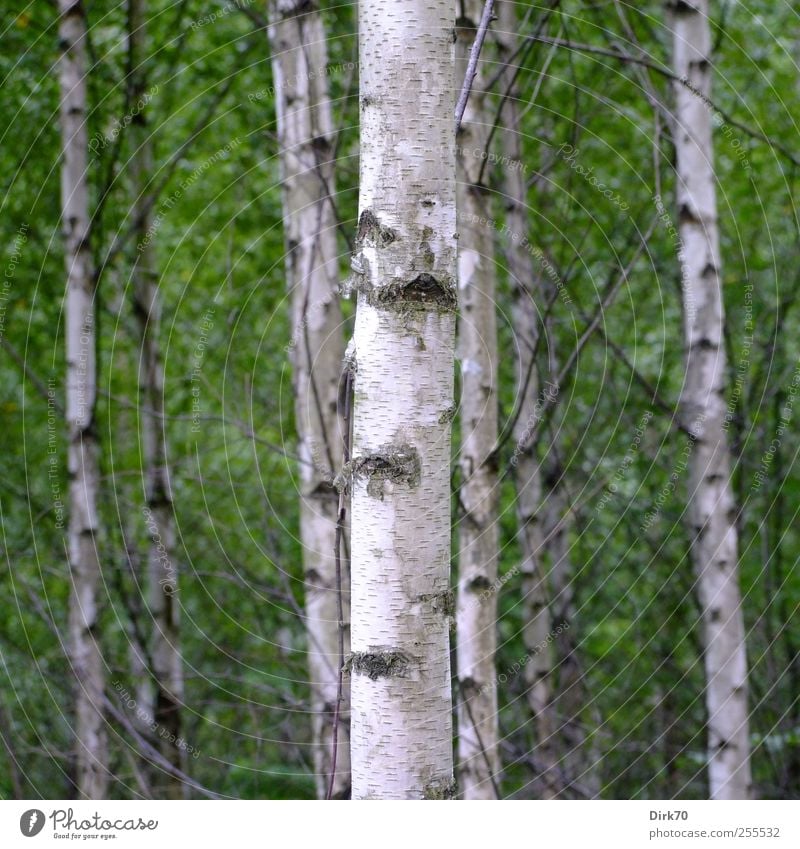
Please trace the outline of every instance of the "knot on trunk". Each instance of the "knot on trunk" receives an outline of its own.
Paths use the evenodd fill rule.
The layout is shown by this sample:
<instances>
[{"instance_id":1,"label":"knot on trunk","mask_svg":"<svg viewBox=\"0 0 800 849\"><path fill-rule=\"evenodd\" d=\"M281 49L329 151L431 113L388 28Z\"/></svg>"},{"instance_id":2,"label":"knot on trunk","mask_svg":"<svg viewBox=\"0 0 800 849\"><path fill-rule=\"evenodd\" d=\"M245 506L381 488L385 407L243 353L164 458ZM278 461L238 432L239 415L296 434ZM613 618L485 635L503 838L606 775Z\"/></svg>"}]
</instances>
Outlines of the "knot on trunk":
<instances>
[{"instance_id":1,"label":"knot on trunk","mask_svg":"<svg viewBox=\"0 0 800 849\"><path fill-rule=\"evenodd\" d=\"M440 800L455 799L457 791L457 786L455 778L446 778L436 779L428 783L423 790L423 798L426 800Z\"/></svg>"},{"instance_id":2,"label":"knot on trunk","mask_svg":"<svg viewBox=\"0 0 800 849\"><path fill-rule=\"evenodd\" d=\"M389 481L413 488L419 484L421 467L419 454L411 445L384 445L376 452L353 460L351 464L351 473L354 480L360 477L367 480L367 494L382 501L385 494L385 483Z\"/></svg>"},{"instance_id":3,"label":"knot on trunk","mask_svg":"<svg viewBox=\"0 0 800 849\"><path fill-rule=\"evenodd\" d=\"M370 245L378 247L386 247L397 240L397 235L394 230L381 224L377 217L370 209L366 209L361 214L359 220L356 239L359 246L366 245Z\"/></svg>"},{"instance_id":4,"label":"knot on trunk","mask_svg":"<svg viewBox=\"0 0 800 849\"><path fill-rule=\"evenodd\" d=\"M373 306L394 309L398 311L424 311L435 310L445 312L455 312L457 304L457 297L454 286L449 283L444 283L429 273L421 273L408 282L393 283L387 286L372 291L371 301Z\"/></svg>"},{"instance_id":5,"label":"knot on trunk","mask_svg":"<svg viewBox=\"0 0 800 849\"><path fill-rule=\"evenodd\" d=\"M455 613L455 597L452 590L448 589L443 591L435 593L425 594L418 596L419 602L430 604L431 608L445 617L452 617Z\"/></svg>"},{"instance_id":6,"label":"knot on trunk","mask_svg":"<svg viewBox=\"0 0 800 849\"><path fill-rule=\"evenodd\" d=\"M475 593L479 593L493 588L493 584L486 575L478 574L473 577L466 582L466 586L468 590Z\"/></svg>"},{"instance_id":7,"label":"knot on trunk","mask_svg":"<svg viewBox=\"0 0 800 849\"><path fill-rule=\"evenodd\" d=\"M401 651L387 650L386 651L364 652L354 652L350 655L345 664L345 670L355 674L367 675L372 681L382 677L401 677L405 675L411 659Z\"/></svg>"}]
</instances>

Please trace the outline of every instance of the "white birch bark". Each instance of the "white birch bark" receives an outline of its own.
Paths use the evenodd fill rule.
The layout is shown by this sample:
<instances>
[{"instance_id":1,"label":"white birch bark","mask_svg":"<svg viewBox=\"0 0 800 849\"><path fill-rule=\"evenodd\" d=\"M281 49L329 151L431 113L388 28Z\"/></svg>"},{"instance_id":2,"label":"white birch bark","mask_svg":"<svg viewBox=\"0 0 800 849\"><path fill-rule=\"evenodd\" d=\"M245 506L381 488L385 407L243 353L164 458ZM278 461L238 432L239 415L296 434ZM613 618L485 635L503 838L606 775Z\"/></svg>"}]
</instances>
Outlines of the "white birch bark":
<instances>
[{"instance_id":1,"label":"white birch bark","mask_svg":"<svg viewBox=\"0 0 800 849\"><path fill-rule=\"evenodd\" d=\"M498 437L497 391L496 268L494 256L494 230L484 222L492 219L489 190L480 179L493 116L483 85L485 75L479 66L457 138L458 268L459 309L458 349L461 371L460 515L458 529L458 588L456 604L456 645L458 684L458 792L466 799L496 799L496 783L499 778L497 684L495 666L497 598L494 588L497 578L498 542L497 508L498 498L497 463L493 453ZM484 5L482 0L469 0L458 5L456 56L456 80L464 80L471 47Z\"/></svg>"},{"instance_id":2,"label":"white birch bark","mask_svg":"<svg viewBox=\"0 0 800 849\"><path fill-rule=\"evenodd\" d=\"M360 211L354 266L358 303L350 360L355 379L352 474L352 747L353 798L414 799L449 797L454 793L453 776L449 628L452 600L449 584L450 536L450 424L453 414L453 378L456 293L456 221L454 127L453 0L365 0L359 4L361 138Z\"/></svg>"},{"instance_id":3,"label":"white birch bark","mask_svg":"<svg viewBox=\"0 0 800 849\"><path fill-rule=\"evenodd\" d=\"M543 492L537 446L525 443L525 423L536 416L535 406L537 395L533 394L524 402L517 433L518 464L516 469L518 538L522 556L520 567L522 579L523 642L526 660L524 671L526 700L532 716L535 739L534 757L538 770L538 776L532 787L534 798L556 799L563 790L558 752L557 730L553 710L555 653L552 644L553 617L551 611L551 597L545 558L546 544L542 517ZM516 302L511 316L516 325L520 314L533 312L526 303L530 294L522 294ZM528 367L529 356L520 351L519 364L523 379ZM530 338L530 331L517 337L519 345L526 345Z\"/></svg>"},{"instance_id":4,"label":"white birch bark","mask_svg":"<svg viewBox=\"0 0 800 849\"><path fill-rule=\"evenodd\" d=\"M674 73L691 85L676 85L676 128L677 193L683 286L686 372L682 401L685 424L695 438L689 462L689 518L692 540L691 549L703 617L710 795L715 799L747 799L752 791L749 758L746 651L738 576L738 545L729 448L724 430L726 358L724 346L721 267L710 110L707 103L711 92L710 31L707 0L696 0L673 5L674 49Z\"/></svg>"},{"instance_id":5,"label":"white birch bark","mask_svg":"<svg viewBox=\"0 0 800 849\"><path fill-rule=\"evenodd\" d=\"M546 546L551 562L549 574L550 604L550 620L553 633L563 629L553 644L552 669L558 673L553 678L551 698L552 722L555 729L555 762L557 766L558 796L562 798L596 798L601 789L599 769L600 757L588 734L587 727L600 727L602 722L587 686L579 656L576 650L577 636L575 627L574 574L568 531L570 524L569 508L562 487L554 480L545 511ZM557 469L552 477L561 477L561 470Z\"/></svg>"},{"instance_id":6,"label":"white birch bark","mask_svg":"<svg viewBox=\"0 0 800 849\"><path fill-rule=\"evenodd\" d=\"M95 421L96 389L94 276L89 245L90 220L87 169L88 164L86 22L84 6L74 0L59 0L59 38L62 48L59 63L62 152L61 180L62 222L67 280L66 305L66 361L67 365L66 410L69 443L68 450L69 495L68 552L71 580L69 625L71 662L76 681L75 733L77 745L76 782L79 796L96 799L105 797L108 785L108 745L103 710L104 688L104 665L98 640L98 592L102 573L97 547L99 527L97 504L99 481L99 449Z\"/></svg>"},{"instance_id":7,"label":"white birch bark","mask_svg":"<svg viewBox=\"0 0 800 849\"><path fill-rule=\"evenodd\" d=\"M540 773L533 789L536 798L549 799L558 796L562 786L559 776L556 731L552 709L554 652L549 638L553 627L547 569L544 556L546 549L542 512L544 497L542 466L537 442L529 436L538 427L542 412L544 393L553 391L548 383L542 390L533 356L540 325L536 299L544 293L530 254L522 247L511 245L507 255L513 286L512 318L518 350L517 367L517 391L522 393L519 416L515 428L515 453L516 510L521 557L520 570L522 579L523 643L528 660L524 668L527 702L532 715L536 742L535 758L540 767ZM507 218L511 231L529 235L525 201L524 175L515 173L506 180L509 187ZM506 145L507 155L517 157L519 153L513 142Z\"/></svg>"},{"instance_id":8,"label":"white birch bark","mask_svg":"<svg viewBox=\"0 0 800 849\"><path fill-rule=\"evenodd\" d=\"M147 701L141 707L155 724L156 746L168 763L185 773L187 760L185 747L169 742L181 740L181 707L184 699L183 666L179 639L178 566L175 547L174 509L167 454L163 367L158 336L161 310L158 273L146 201L148 181L154 172L152 145L145 109L138 109L131 123L132 156L130 165L134 198L132 213L137 224L139 248L132 275L134 311L139 333L139 402L148 543L146 585L149 635L150 681L145 685ZM144 100L147 86L146 39L147 25L146 0L130 0L129 11L131 74L130 83L131 103L138 104ZM185 798L188 788L178 777L154 766L152 777L154 798Z\"/></svg>"},{"instance_id":9,"label":"white birch bark","mask_svg":"<svg viewBox=\"0 0 800 849\"><path fill-rule=\"evenodd\" d=\"M325 32L317 4L298 0L274 0L270 5L270 38L280 146L288 286L291 294L292 334L291 354L296 402L295 409L300 459L300 535L303 552L315 773L318 796L324 798L329 792L340 661L336 571L334 554L338 501L333 472L341 462L341 430L337 408L338 388L344 353L339 285L335 213L328 194L334 191L332 114L327 88ZM349 718L349 676L345 676L336 743L336 773L332 787L332 798L346 798L350 792ZM349 652L349 581L345 570L342 582L345 635L344 652Z\"/></svg>"},{"instance_id":10,"label":"white birch bark","mask_svg":"<svg viewBox=\"0 0 800 849\"><path fill-rule=\"evenodd\" d=\"M519 133L518 91L513 88L504 109L505 129L502 138L505 157L506 223L511 235L506 255L512 287L511 316L517 350L517 392L521 393L519 415L515 428L515 456L516 510L521 557L520 568L522 579L523 643L528 661L524 668L527 703L532 715L536 746L533 756L541 771L532 788L534 798L549 799L557 797L561 790L552 704L554 652L548 638L553 627L545 561L542 466L537 443L529 435L537 429L542 410L540 380L534 355L541 326L541 316L537 304L545 301L546 290L531 250L532 235L528 213L526 175L522 167L522 151ZM498 21L496 34L501 60L509 62L518 43L516 6L504 0L497 5ZM503 82L503 93L513 78L514 66L509 64L507 78Z\"/></svg>"}]
</instances>

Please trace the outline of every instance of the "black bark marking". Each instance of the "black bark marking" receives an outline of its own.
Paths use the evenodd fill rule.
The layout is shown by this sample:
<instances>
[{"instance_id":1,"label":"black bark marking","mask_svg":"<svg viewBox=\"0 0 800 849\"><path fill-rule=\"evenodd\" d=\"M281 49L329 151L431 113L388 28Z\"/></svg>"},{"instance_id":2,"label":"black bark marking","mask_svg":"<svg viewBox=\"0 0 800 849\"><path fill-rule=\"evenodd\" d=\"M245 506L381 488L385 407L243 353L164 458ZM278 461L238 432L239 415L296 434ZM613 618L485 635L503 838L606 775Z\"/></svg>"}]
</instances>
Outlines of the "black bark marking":
<instances>
[{"instance_id":1,"label":"black bark marking","mask_svg":"<svg viewBox=\"0 0 800 849\"><path fill-rule=\"evenodd\" d=\"M333 480L329 479L321 479L311 488L304 494L304 498L324 501L332 499L338 499L338 491Z\"/></svg>"},{"instance_id":2,"label":"black bark marking","mask_svg":"<svg viewBox=\"0 0 800 849\"><path fill-rule=\"evenodd\" d=\"M455 611L455 597L453 591L449 589L438 593L423 594L417 597L419 601L425 603L430 603L431 607L437 612L441 613L445 617L450 617L454 615Z\"/></svg>"},{"instance_id":3,"label":"black bark marking","mask_svg":"<svg viewBox=\"0 0 800 849\"><path fill-rule=\"evenodd\" d=\"M457 788L456 780L452 778L446 779L437 779L428 783L424 788L422 797L426 800L447 800L456 798Z\"/></svg>"},{"instance_id":4,"label":"black bark marking","mask_svg":"<svg viewBox=\"0 0 800 849\"><path fill-rule=\"evenodd\" d=\"M371 301L372 306L394 309L401 312L408 311L422 311L435 310L447 312L455 312L457 304L457 297L453 286L442 282L431 274L422 273L409 282L394 283L380 289L372 290ZM431 264L428 256L427 264Z\"/></svg>"},{"instance_id":5,"label":"black bark marking","mask_svg":"<svg viewBox=\"0 0 800 849\"><path fill-rule=\"evenodd\" d=\"M456 409L455 405L451 405L442 412L437 420L441 424L447 424L453 421L455 417L456 413Z\"/></svg>"},{"instance_id":6,"label":"black bark marking","mask_svg":"<svg viewBox=\"0 0 800 849\"><path fill-rule=\"evenodd\" d=\"M401 651L386 650L388 651L364 652L353 652L345 663L345 670L355 674L367 675L372 681L382 677L404 677L411 659Z\"/></svg>"},{"instance_id":7,"label":"black bark marking","mask_svg":"<svg viewBox=\"0 0 800 849\"><path fill-rule=\"evenodd\" d=\"M351 469L354 479L361 477L367 479L367 494L382 501L385 493L385 482L390 481L413 488L419 484L421 468L418 451L409 445L388 445L380 448L377 452L354 460Z\"/></svg>"},{"instance_id":8,"label":"black bark marking","mask_svg":"<svg viewBox=\"0 0 800 849\"><path fill-rule=\"evenodd\" d=\"M467 588L473 592L477 592L491 588L492 584L486 576L482 575L477 575L468 581Z\"/></svg>"},{"instance_id":9,"label":"black bark marking","mask_svg":"<svg viewBox=\"0 0 800 849\"><path fill-rule=\"evenodd\" d=\"M700 224L702 223L692 208L687 203L680 203L678 211L678 216L679 224ZM687 135L686 141L689 140Z\"/></svg>"},{"instance_id":10,"label":"black bark marking","mask_svg":"<svg viewBox=\"0 0 800 849\"><path fill-rule=\"evenodd\" d=\"M356 240L358 245L372 245L383 248L387 247L397 240L397 234L393 229L383 226L375 215L370 209L366 209L361 214L359 221Z\"/></svg>"}]
</instances>

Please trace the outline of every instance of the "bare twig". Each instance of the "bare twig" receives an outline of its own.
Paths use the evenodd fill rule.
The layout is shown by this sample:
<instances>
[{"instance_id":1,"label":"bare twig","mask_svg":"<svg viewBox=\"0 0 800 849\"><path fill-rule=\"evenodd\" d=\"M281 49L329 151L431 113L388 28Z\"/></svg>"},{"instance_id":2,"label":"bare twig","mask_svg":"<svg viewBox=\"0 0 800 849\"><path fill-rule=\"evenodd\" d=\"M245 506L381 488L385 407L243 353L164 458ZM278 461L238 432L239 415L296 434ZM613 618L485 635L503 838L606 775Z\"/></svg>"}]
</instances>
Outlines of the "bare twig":
<instances>
[{"instance_id":1,"label":"bare twig","mask_svg":"<svg viewBox=\"0 0 800 849\"><path fill-rule=\"evenodd\" d=\"M97 280L123 250L129 241L139 231L141 219L149 215L169 183L181 160L194 142L206 129L223 117L217 113L218 107L231 89L236 78L237 71L235 69L222 83L209 101L207 108L188 136L163 166L161 179L144 200L139 210L139 215L133 219L125 230L116 234L102 261L97 267L95 274Z\"/></svg>"},{"instance_id":2,"label":"bare twig","mask_svg":"<svg viewBox=\"0 0 800 849\"><path fill-rule=\"evenodd\" d=\"M143 737L124 713L118 709L113 700L106 695L103 699L106 711L127 730L130 735L135 739L141 750L152 762L166 772L176 777L189 786L208 798L220 799L225 797L205 787L168 761L160 752Z\"/></svg>"},{"instance_id":3,"label":"bare twig","mask_svg":"<svg viewBox=\"0 0 800 849\"><path fill-rule=\"evenodd\" d=\"M496 799L501 799L499 788L491 764L476 723L467 697L464 691L463 683L458 679L459 694L462 702L466 710L471 724L476 736L481 753L486 764L487 770L495 795Z\"/></svg>"},{"instance_id":4,"label":"bare twig","mask_svg":"<svg viewBox=\"0 0 800 849\"><path fill-rule=\"evenodd\" d=\"M477 71L477 67L480 54L492 17L494 0L486 0L482 15L470 53L465 77L455 111L455 129L458 134L469 96Z\"/></svg>"},{"instance_id":5,"label":"bare twig","mask_svg":"<svg viewBox=\"0 0 800 849\"><path fill-rule=\"evenodd\" d=\"M534 38L524 39L521 45L524 49L520 64L513 69L506 63L501 74L498 79L510 71L510 76L499 104L493 121L486 139L485 149L487 153L497 130L500 126L500 120L502 112L509 98L516 95L515 88L518 77L522 69L525 58L536 43ZM545 10L536 26L535 35L539 36L547 25L552 14L559 6L561 0L551 0L549 7ZM488 156L483 158L476 183L482 185L483 175L488 163ZM544 66L540 72L539 81L543 80L545 72ZM519 128L511 127L511 131L516 132Z\"/></svg>"},{"instance_id":6,"label":"bare twig","mask_svg":"<svg viewBox=\"0 0 800 849\"><path fill-rule=\"evenodd\" d=\"M620 273L615 282L611 277L592 317L587 323L567 361L560 369L553 383L559 388L558 395L544 395L541 416L527 433L523 444L518 444L518 450L523 451L537 439L542 427L562 396L561 389L582 351L597 329L606 311L615 298L622 285L628 281L630 273L646 246L658 221L657 214L652 220L646 232L642 234L639 242L627 266L619 269ZM503 480L509 475L513 467L510 463L500 476ZM497 445L494 450L495 455L500 450Z\"/></svg>"},{"instance_id":7,"label":"bare twig","mask_svg":"<svg viewBox=\"0 0 800 849\"><path fill-rule=\"evenodd\" d=\"M39 395L48 403L52 403L56 411L63 414L64 410L62 404L57 400L54 393L51 393L42 380L33 372L26 359L22 357L16 349L8 340L5 336L0 336L0 343L3 348L17 365L34 387Z\"/></svg>"},{"instance_id":8,"label":"bare twig","mask_svg":"<svg viewBox=\"0 0 800 849\"><path fill-rule=\"evenodd\" d=\"M620 51L546 36L531 35L521 37L567 49L572 51L589 53L615 59L621 62L635 64L649 69L663 77L694 91L691 83L655 62ZM771 147L795 165L800 167L800 156L775 139L760 130L752 128L734 118L717 104L706 97L705 99L710 109L719 114L726 123L747 135Z\"/></svg>"},{"instance_id":9,"label":"bare twig","mask_svg":"<svg viewBox=\"0 0 800 849\"><path fill-rule=\"evenodd\" d=\"M6 729L5 733L0 729L0 738L6 750L8 757L9 771L14 794L14 798L19 799L26 798L23 794L22 771L20 768L20 760L12 745L12 727L10 714L7 710L4 700L0 700L0 725Z\"/></svg>"},{"instance_id":10,"label":"bare twig","mask_svg":"<svg viewBox=\"0 0 800 849\"><path fill-rule=\"evenodd\" d=\"M333 745L330 780L326 800L332 798L335 779L338 750L338 734L340 710L343 697L344 645L344 617L342 587L342 563L341 552L346 516L346 506L347 486L345 478L347 467L350 461L350 428L352 389L352 373L349 363L345 363L343 379L345 384L342 443L343 465L343 477L339 485L339 500L334 549L336 577L339 667L338 671L337 694L333 722Z\"/></svg>"}]
</instances>

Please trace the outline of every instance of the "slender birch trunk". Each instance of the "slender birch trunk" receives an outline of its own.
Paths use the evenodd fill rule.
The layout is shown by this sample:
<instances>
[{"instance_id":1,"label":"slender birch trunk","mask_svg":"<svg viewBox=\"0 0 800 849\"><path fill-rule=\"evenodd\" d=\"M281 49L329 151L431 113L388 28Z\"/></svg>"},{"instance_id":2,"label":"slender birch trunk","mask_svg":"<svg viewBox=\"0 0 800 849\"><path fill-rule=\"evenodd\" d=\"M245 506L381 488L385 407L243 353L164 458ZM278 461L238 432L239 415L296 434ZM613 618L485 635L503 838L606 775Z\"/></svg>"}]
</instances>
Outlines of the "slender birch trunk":
<instances>
[{"instance_id":1,"label":"slender birch trunk","mask_svg":"<svg viewBox=\"0 0 800 849\"><path fill-rule=\"evenodd\" d=\"M521 569L522 577L523 643L527 660L524 670L527 703L532 715L535 740L534 756L540 772L532 788L536 798L549 799L558 797L563 789L558 753L557 729L553 712L553 684L555 657L551 634L553 629L547 568L544 555L546 550L541 513L543 498L540 474L530 472L539 462L535 446L518 442L520 452L517 470L517 500L518 536L522 553ZM528 422L537 413L532 409L537 397L532 395L532 400L524 404L523 414ZM518 432L518 440L525 440L524 432Z\"/></svg>"},{"instance_id":2,"label":"slender birch trunk","mask_svg":"<svg viewBox=\"0 0 800 849\"><path fill-rule=\"evenodd\" d=\"M518 91L513 88L504 108L505 130L502 137L505 157L506 224L511 236L506 255L512 288L511 316L517 348L517 391L521 395L519 416L515 428L515 453L513 461L517 494L516 509L521 557L522 608L524 612L523 643L528 661L524 668L527 703L532 714L536 745L534 754L541 771L532 789L535 798L554 799L561 791L552 703L554 652L548 639L552 626L546 566L544 561L545 543L542 518L543 488L538 444L529 438L541 418L542 399L539 375L534 356L541 325L541 316L537 303L545 300L545 288L532 253L531 230L527 201L527 188L519 132ZM496 33L501 61L509 62L517 45L517 20L515 5L505 0L497 5L498 21ZM511 83L514 69L510 63L503 90ZM547 384L542 388L550 393L554 388Z\"/></svg>"},{"instance_id":3,"label":"slender birch trunk","mask_svg":"<svg viewBox=\"0 0 800 849\"><path fill-rule=\"evenodd\" d=\"M456 650L459 691L458 706L458 790L465 799L495 799L499 769L497 684L495 667L497 598L493 589L497 579L498 543L497 507L498 499L497 462L493 452L498 438L497 388L496 271L493 230L485 222L492 219L489 188L480 181L482 155L487 148L493 116L483 90L484 74L478 70L457 138L458 215L459 229L458 260L459 313L458 328L458 351L461 368L461 442L459 460L462 478L459 499L462 510L458 527L459 573L456 609ZM456 80L463 80L483 5L481 0L462 2L457 25Z\"/></svg>"},{"instance_id":4,"label":"slender birch trunk","mask_svg":"<svg viewBox=\"0 0 800 849\"><path fill-rule=\"evenodd\" d=\"M295 410L301 462L300 531L304 568L315 771L318 795L323 799L329 791L340 662L336 566L334 554L338 503L333 474L341 460L341 429L337 408L338 388L344 354L340 303L335 213L330 195L334 190L331 106L327 89L325 32L317 4L295 0L273 0L270 6L270 38L280 146L288 284L291 294L292 326L292 360L296 401ZM350 792L349 695L345 685L339 711L333 798L347 798ZM345 652L349 652L349 584L346 574L342 580Z\"/></svg>"},{"instance_id":5,"label":"slender birch trunk","mask_svg":"<svg viewBox=\"0 0 800 849\"><path fill-rule=\"evenodd\" d=\"M715 799L747 799L752 792L749 758L746 651L738 576L738 542L735 522L736 510L732 492L730 454L724 429L726 360L724 345L720 253L710 110L707 104L711 89L710 36L707 0L696 0L673 5L674 47L674 73L689 85L676 84L676 126L677 196L683 285L686 374L682 400L684 420L695 441L689 460L689 520L692 537L691 550L703 614L710 796Z\"/></svg>"},{"instance_id":6,"label":"slender birch trunk","mask_svg":"<svg viewBox=\"0 0 800 849\"><path fill-rule=\"evenodd\" d=\"M536 444L525 444L525 423L536 419L537 413L535 409L537 394L532 394L524 403L516 435L519 454L516 470L518 535L522 556L520 567L522 579L523 641L526 660L524 671L527 703L532 716L535 739L534 757L540 771L532 787L534 798L551 799L558 797L563 789L558 752L557 728L554 717L553 704L555 654L552 644L553 619L551 614L548 572L544 557L546 549L542 516L543 492ZM520 351L520 372L527 372L528 358ZM518 301L511 317L529 310ZM518 344L525 345L526 337L518 337ZM531 297L523 294L520 299Z\"/></svg>"},{"instance_id":7,"label":"slender birch trunk","mask_svg":"<svg viewBox=\"0 0 800 849\"><path fill-rule=\"evenodd\" d=\"M556 746L559 782L559 797L564 798L593 798L599 795L601 788L599 769L600 757L587 732L587 723L591 723L591 727L600 727L602 723L587 687L576 646L574 588L574 570L570 553L568 508L562 486L558 485L561 469L551 469L552 483L545 512L545 527L546 545L550 558L550 619L553 633L560 632L553 642L553 668L557 673L554 677L551 696L552 718L556 731Z\"/></svg>"},{"instance_id":8,"label":"slender birch trunk","mask_svg":"<svg viewBox=\"0 0 800 849\"><path fill-rule=\"evenodd\" d=\"M543 293L531 256L525 249L511 245L508 254L509 268L513 278L513 300L511 314L518 349L517 391L522 393L519 416L515 426L515 452L516 509L521 557L520 570L522 579L523 643L527 660L524 670L527 702L532 715L536 742L535 758L540 767L540 775L533 789L536 797L544 799L556 798L563 788L558 763L556 729L552 707L555 654L551 643L553 626L545 553L546 549L542 511L544 498L538 443L530 439L540 420L545 398L556 390L547 382L542 389L533 357L540 319L535 300ZM524 196L524 175L509 175L507 220L512 232L529 233ZM507 155L517 157L514 143L507 145Z\"/></svg>"},{"instance_id":9,"label":"slender birch trunk","mask_svg":"<svg viewBox=\"0 0 800 849\"><path fill-rule=\"evenodd\" d=\"M452 0L365 0L359 4L361 137L360 212L354 268L358 298L355 331L348 356L355 380L352 475L352 757L354 798L416 799L449 797L454 793L449 642L452 596L449 586L450 534L450 433L453 414L453 380L456 295L456 196L454 133L454 17Z\"/></svg>"},{"instance_id":10,"label":"slender birch trunk","mask_svg":"<svg viewBox=\"0 0 800 849\"><path fill-rule=\"evenodd\" d=\"M161 308L154 246L150 232L151 217L146 206L148 182L155 169L146 109L138 109L131 123L133 152L130 165L134 196L133 213L138 229L138 254L133 270L133 298L140 343L139 380L142 449L146 507L144 512L148 536L146 591L151 630L149 648L151 685L147 703L141 706L155 724L156 746L168 763L185 773L187 760L185 747L176 744L181 738L181 708L184 697L183 667L179 635L178 572L173 498L168 465L165 419L163 367L158 337ZM132 104L144 102L147 88L146 36L147 28L147 0L129 0L129 29L131 66L129 83ZM153 791L156 798L185 798L187 789L179 778L156 766L153 772Z\"/></svg>"},{"instance_id":11,"label":"slender birch trunk","mask_svg":"<svg viewBox=\"0 0 800 849\"><path fill-rule=\"evenodd\" d=\"M103 710L104 688L104 665L98 640L98 592L101 579L101 569L97 547L99 527L97 504L99 484L99 446L95 424L96 388L94 277L89 242L90 232L89 195L87 181L88 147L87 121L86 42L87 24L83 4L74 0L59 0L59 38L62 48L59 64L60 88L60 110L63 157L61 171L62 221L67 279L66 308L66 415L69 439L68 454L69 496L68 555L72 583L69 618L71 665L76 678L75 732L77 743L76 785L79 796L96 799L105 797L108 785L108 745Z\"/></svg>"}]
</instances>

